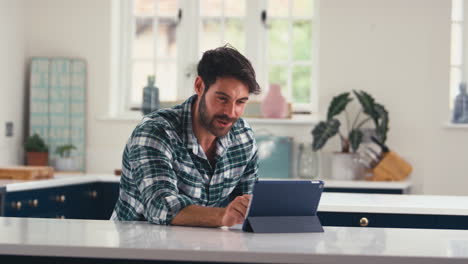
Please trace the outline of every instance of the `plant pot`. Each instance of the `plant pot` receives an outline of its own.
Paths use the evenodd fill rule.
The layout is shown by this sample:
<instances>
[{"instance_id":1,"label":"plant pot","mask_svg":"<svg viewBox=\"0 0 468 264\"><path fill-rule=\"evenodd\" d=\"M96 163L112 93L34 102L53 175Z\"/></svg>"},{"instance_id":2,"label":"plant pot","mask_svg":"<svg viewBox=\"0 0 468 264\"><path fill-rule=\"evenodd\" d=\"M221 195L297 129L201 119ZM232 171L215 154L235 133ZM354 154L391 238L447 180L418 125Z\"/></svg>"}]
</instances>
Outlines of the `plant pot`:
<instances>
[{"instance_id":1,"label":"plant pot","mask_svg":"<svg viewBox=\"0 0 468 264\"><path fill-rule=\"evenodd\" d=\"M331 179L338 180L353 180L361 178L363 172L363 168L357 161L359 157L359 154L351 153L341 153L333 153L332 157L331 168Z\"/></svg>"},{"instance_id":2,"label":"plant pot","mask_svg":"<svg viewBox=\"0 0 468 264\"><path fill-rule=\"evenodd\" d=\"M27 152L27 162L26 162L28 166L48 166L48 152Z\"/></svg>"},{"instance_id":3,"label":"plant pot","mask_svg":"<svg viewBox=\"0 0 468 264\"><path fill-rule=\"evenodd\" d=\"M74 171L78 170L76 160L73 158L61 158L59 157L55 159L55 169L58 171Z\"/></svg>"}]
</instances>

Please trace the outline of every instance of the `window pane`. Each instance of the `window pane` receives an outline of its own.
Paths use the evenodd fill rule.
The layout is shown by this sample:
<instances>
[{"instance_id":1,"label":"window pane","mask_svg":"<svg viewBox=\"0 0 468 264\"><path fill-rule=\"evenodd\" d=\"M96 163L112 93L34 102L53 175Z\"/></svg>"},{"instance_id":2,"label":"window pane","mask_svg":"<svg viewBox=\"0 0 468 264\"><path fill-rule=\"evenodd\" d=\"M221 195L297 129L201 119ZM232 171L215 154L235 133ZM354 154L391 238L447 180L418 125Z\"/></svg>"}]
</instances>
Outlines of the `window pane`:
<instances>
[{"instance_id":1,"label":"window pane","mask_svg":"<svg viewBox=\"0 0 468 264\"><path fill-rule=\"evenodd\" d=\"M300 16L304 17L302 16L312 17L313 13L313 0L294 0L292 4L293 4L292 15L296 17Z\"/></svg>"},{"instance_id":2,"label":"window pane","mask_svg":"<svg viewBox=\"0 0 468 264\"><path fill-rule=\"evenodd\" d=\"M271 21L271 26L268 32L269 41L268 46L269 44L269 58L272 60L287 60L288 58L289 45L288 44L289 32L288 28L289 22L288 20L282 20L276 19Z\"/></svg>"},{"instance_id":3,"label":"window pane","mask_svg":"<svg viewBox=\"0 0 468 264\"><path fill-rule=\"evenodd\" d=\"M148 81L147 80L149 75L153 75L154 74L154 70L153 63L149 62L142 61L142 62L138 61L133 63L132 76L132 85L131 98L132 103L140 104L142 101L142 96L143 88L147 85Z\"/></svg>"},{"instance_id":4,"label":"window pane","mask_svg":"<svg viewBox=\"0 0 468 264\"><path fill-rule=\"evenodd\" d=\"M268 75L269 80L269 84L276 84L280 85L283 96L288 97L288 89L287 85L288 73L288 66L276 65L274 66L270 66L269 69L269 77ZM266 91L263 93L266 94Z\"/></svg>"},{"instance_id":5,"label":"window pane","mask_svg":"<svg viewBox=\"0 0 468 264\"><path fill-rule=\"evenodd\" d=\"M178 14L178 1L176 0L158 0L158 13L157 11L158 16L168 16L174 18L176 18Z\"/></svg>"},{"instance_id":6,"label":"window pane","mask_svg":"<svg viewBox=\"0 0 468 264\"><path fill-rule=\"evenodd\" d=\"M172 19L159 19L157 39L157 48L158 52L157 54L159 58L175 58L177 53L176 38L176 21Z\"/></svg>"},{"instance_id":7,"label":"window pane","mask_svg":"<svg viewBox=\"0 0 468 264\"><path fill-rule=\"evenodd\" d=\"M280 16L288 16L289 12L289 1L287 0L269 0L268 3L268 15L269 17Z\"/></svg>"},{"instance_id":8,"label":"window pane","mask_svg":"<svg viewBox=\"0 0 468 264\"><path fill-rule=\"evenodd\" d=\"M293 103L310 103L311 81L311 66L294 66L292 73L292 87L293 99Z\"/></svg>"},{"instance_id":9,"label":"window pane","mask_svg":"<svg viewBox=\"0 0 468 264\"><path fill-rule=\"evenodd\" d=\"M461 65L462 63L462 27L461 25L457 23L453 23L452 25L451 40L451 64L454 65Z\"/></svg>"},{"instance_id":10,"label":"window pane","mask_svg":"<svg viewBox=\"0 0 468 264\"><path fill-rule=\"evenodd\" d=\"M200 10L201 16L221 16L222 14L222 0L200 0Z\"/></svg>"},{"instance_id":11,"label":"window pane","mask_svg":"<svg viewBox=\"0 0 468 264\"><path fill-rule=\"evenodd\" d=\"M134 8L135 6L135 13L138 15L150 15L154 14L155 8L155 0L136 0L135 3Z\"/></svg>"},{"instance_id":12,"label":"window pane","mask_svg":"<svg viewBox=\"0 0 468 264\"><path fill-rule=\"evenodd\" d=\"M463 0L452 0L452 20L459 20L457 21L463 20Z\"/></svg>"},{"instance_id":13,"label":"window pane","mask_svg":"<svg viewBox=\"0 0 468 264\"><path fill-rule=\"evenodd\" d=\"M240 52L244 54L245 48L245 33L244 24L242 20L240 19L226 19L225 24L225 38L226 42L231 44L234 47Z\"/></svg>"},{"instance_id":14,"label":"window pane","mask_svg":"<svg viewBox=\"0 0 468 264\"><path fill-rule=\"evenodd\" d=\"M202 26L200 38L200 47L202 52L206 51L206 50L215 48L221 46L221 24L219 20L215 20L211 19L212 20L203 20L202 22Z\"/></svg>"},{"instance_id":15,"label":"window pane","mask_svg":"<svg viewBox=\"0 0 468 264\"><path fill-rule=\"evenodd\" d=\"M153 36L154 38L153 27L153 18L145 18L137 17L135 23L135 38L133 44L133 58L149 58L153 57L154 53Z\"/></svg>"},{"instance_id":16,"label":"window pane","mask_svg":"<svg viewBox=\"0 0 468 264\"><path fill-rule=\"evenodd\" d=\"M310 60L312 51L312 21L295 21L293 25L293 58L296 60Z\"/></svg>"},{"instance_id":17,"label":"window pane","mask_svg":"<svg viewBox=\"0 0 468 264\"><path fill-rule=\"evenodd\" d=\"M245 0L225 0L225 16L244 16L245 14Z\"/></svg>"},{"instance_id":18,"label":"window pane","mask_svg":"<svg viewBox=\"0 0 468 264\"><path fill-rule=\"evenodd\" d=\"M450 99L449 106L450 104L450 109L453 109L453 103L456 96L459 92L459 85L462 80L462 77L461 68L457 67L453 67L451 68L450 79Z\"/></svg>"},{"instance_id":19,"label":"window pane","mask_svg":"<svg viewBox=\"0 0 468 264\"><path fill-rule=\"evenodd\" d=\"M176 62L170 63L158 63L156 70L156 78L155 85L159 88L160 96L160 101L176 101L177 95L176 78L177 80L176 71Z\"/></svg>"}]
</instances>

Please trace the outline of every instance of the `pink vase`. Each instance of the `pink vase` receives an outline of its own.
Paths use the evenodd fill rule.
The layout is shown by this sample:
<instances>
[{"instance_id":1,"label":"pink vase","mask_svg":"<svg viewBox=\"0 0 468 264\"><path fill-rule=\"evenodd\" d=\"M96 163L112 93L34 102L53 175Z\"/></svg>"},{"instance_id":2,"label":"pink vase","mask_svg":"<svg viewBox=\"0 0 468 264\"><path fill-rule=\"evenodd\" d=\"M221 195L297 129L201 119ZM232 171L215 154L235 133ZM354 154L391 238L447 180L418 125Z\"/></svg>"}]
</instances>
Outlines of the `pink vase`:
<instances>
[{"instance_id":1,"label":"pink vase","mask_svg":"<svg viewBox=\"0 0 468 264\"><path fill-rule=\"evenodd\" d=\"M263 97L261 108L263 116L267 118L282 118L287 115L288 107L286 100L282 95L280 85L276 84L271 84L269 88L268 92L264 98Z\"/></svg>"}]
</instances>

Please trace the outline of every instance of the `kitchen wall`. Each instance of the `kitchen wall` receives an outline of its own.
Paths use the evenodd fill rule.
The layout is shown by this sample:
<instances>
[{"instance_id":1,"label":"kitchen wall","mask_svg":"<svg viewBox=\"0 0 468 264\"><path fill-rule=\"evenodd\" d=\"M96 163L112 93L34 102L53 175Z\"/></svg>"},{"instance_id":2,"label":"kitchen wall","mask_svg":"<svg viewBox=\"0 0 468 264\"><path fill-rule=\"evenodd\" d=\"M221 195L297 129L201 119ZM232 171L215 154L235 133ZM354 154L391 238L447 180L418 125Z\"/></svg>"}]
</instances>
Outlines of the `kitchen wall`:
<instances>
[{"instance_id":1,"label":"kitchen wall","mask_svg":"<svg viewBox=\"0 0 468 264\"><path fill-rule=\"evenodd\" d=\"M23 0L0 0L0 166L18 164L23 161L22 140L23 123L25 86L24 83L26 70L25 63L25 4ZM13 122L13 137L5 137L6 122Z\"/></svg>"},{"instance_id":2,"label":"kitchen wall","mask_svg":"<svg viewBox=\"0 0 468 264\"><path fill-rule=\"evenodd\" d=\"M449 119L448 102L450 31L450 0L325 0L320 3L320 29L319 108L321 116L325 115L330 99L337 93L354 89L362 89L370 92L389 109L391 120L391 129L388 142L391 147L413 164L414 170L412 177L415 193L467 195L468 172L467 152L468 146L467 129L452 129L444 126ZM126 140L137 122L103 119L107 115L110 101L110 26L111 0L49 0L35 1L31 0L27 2L26 51L28 56L73 56L85 58L88 62L89 79L88 83L87 164L89 172L102 172L109 173L120 165L121 154ZM297 141L311 141L309 125L276 125L252 124L256 130L267 129L279 135L293 135ZM336 140L327 145L326 151L333 151L339 148Z\"/></svg>"}]
</instances>

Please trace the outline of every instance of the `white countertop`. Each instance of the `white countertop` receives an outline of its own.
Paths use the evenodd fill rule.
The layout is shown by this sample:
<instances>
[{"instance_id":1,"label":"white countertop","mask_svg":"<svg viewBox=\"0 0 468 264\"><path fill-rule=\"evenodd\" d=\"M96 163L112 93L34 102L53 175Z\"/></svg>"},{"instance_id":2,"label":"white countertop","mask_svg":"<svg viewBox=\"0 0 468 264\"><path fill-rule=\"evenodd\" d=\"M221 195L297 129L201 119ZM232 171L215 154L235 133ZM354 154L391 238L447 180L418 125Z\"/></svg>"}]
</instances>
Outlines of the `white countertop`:
<instances>
[{"instance_id":1,"label":"white countertop","mask_svg":"<svg viewBox=\"0 0 468 264\"><path fill-rule=\"evenodd\" d=\"M468 263L468 231L454 230L365 228L341 227L324 227L325 233L267 234L242 233L238 226L230 229L218 228L171 227L154 225L143 222L122 222L87 220L37 219L25 218L0 218L0 255L16 255L129 259L159 260L236 262L279 263L357 263L361 264L372 263Z\"/></svg>"},{"instance_id":2,"label":"white countertop","mask_svg":"<svg viewBox=\"0 0 468 264\"><path fill-rule=\"evenodd\" d=\"M373 194L324 192L319 205L319 211L328 212L351 212L416 214L461 215L468 215L468 196L445 196L423 195L415 195ZM7 192L21 191L41 188L54 187L95 182L119 182L120 178L109 174L80 174L76 175L64 174L56 174L55 178L47 180L29 181L22 181L0 180L0 186L6 186ZM328 180L324 180L327 187L330 187L330 182L336 186L357 186L362 183L367 186L366 188L378 186L381 187L387 184L395 186L398 184L406 185L410 183L406 182L399 183L395 182L335 182Z\"/></svg>"},{"instance_id":3,"label":"white countertop","mask_svg":"<svg viewBox=\"0 0 468 264\"><path fill-rule=\"evenodd\" d=\"M0 186L6 186L8 191L20 191L39 188L55 187L76 184L94 182L119 182L121 178L110 174L76 174L56 173L52 179L30 181L12 180L0 180ZM358 181L345 181L324 179L327 188L339 188L364 189L368 188L375 189L399 189L406 190L410 188L411 184L409 181L393 182ZM294 180L302 180L300 179L291 179Z\"/></svg>"},{"instance_id":4,"label":"white countertop","mask_svg":"<svg viewBox=\"0 0 468 264\"><path fill-rule=\"evenodd\" d=\"M54 178L49 179L35 180L31 181L19 180L0 180L0 186L6 186L7 193L8 192L22 191L42 188L46 188L64 186L78 184L82 184L94 182L114 182L118 183L121 178L110 174L62 174L58 173L54 175Z\"/></svg>"}]
</instances>

